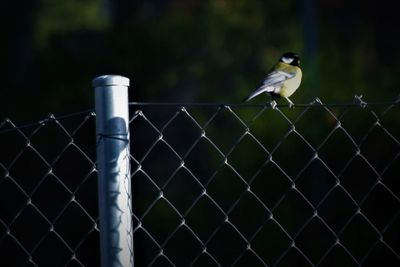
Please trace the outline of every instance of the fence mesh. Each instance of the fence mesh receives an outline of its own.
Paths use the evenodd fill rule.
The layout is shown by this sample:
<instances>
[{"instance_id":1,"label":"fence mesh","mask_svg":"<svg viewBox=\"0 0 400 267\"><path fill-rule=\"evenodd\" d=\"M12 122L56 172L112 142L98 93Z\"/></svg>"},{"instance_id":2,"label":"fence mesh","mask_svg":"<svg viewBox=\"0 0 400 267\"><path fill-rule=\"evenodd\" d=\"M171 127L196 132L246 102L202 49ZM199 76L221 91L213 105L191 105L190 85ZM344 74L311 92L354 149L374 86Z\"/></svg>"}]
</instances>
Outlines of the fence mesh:
<instances>
[{"instance_id":1,"label":"fence mesh","mask_svg":"<svg viewBox=\"0 0 400 267\"><path fill-rule=\"evenodd\" d=\"M384 263L392 267L400 263L399 238L399 186L398 179L400 158L399 125L400 116L398 103L386 105L370 105L357 96L354 103L341 105L325 105L318 99L307 105L298 106L294 109L273 105L238 106L133 104L131 124L132 159L135 255L138 266L378 266Z\"/></svg>"},{"instance_id":2,"label":"fence mesh","mask_svg":"<svg viewBox=\"0 0 400 267\"><path fill-rule=\"evenodd\" d=\"M97 175L95 167L95 148L94 113L85 112L81 114L71 115L64 118L56 118L52 115L39 122L19 127L8 118L0 123L0 265L5 266L99 266L99 239L97 189Z\"/></svg>"},{"instance_id":3,"label":"fence mesh","mask_svg":"<svg viewBox=\"0 0 400 267\"><path fill-rule=\"evenodd\" d=\"M392 103L366 103L359 96L353 104L325 105L318 99L307 105L298 105L293 109L277 105L241 105L132 103L130 107L130 119L135 265L140 266L378 266L382 265L395 266L400 263L400 222L399 177L400 161L400 115L399 100ZM3 266L99 266L99 238L97 192L97 175L95 165L95 122L93 113L86 112L61 118L51 116L40 122L19 127L8 119L0 122L0 260Z\"/></svg>"}]
</instances>

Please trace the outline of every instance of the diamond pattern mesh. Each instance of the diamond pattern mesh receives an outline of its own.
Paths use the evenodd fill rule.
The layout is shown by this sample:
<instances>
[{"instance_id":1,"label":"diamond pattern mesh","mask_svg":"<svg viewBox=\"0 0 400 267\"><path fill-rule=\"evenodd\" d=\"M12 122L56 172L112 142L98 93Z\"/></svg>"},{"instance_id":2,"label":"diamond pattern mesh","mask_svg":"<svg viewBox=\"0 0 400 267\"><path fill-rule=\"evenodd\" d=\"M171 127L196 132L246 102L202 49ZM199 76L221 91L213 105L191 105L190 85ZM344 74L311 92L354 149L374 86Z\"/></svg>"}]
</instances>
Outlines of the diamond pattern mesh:
<instances>
[{"instance_id":1,"label":"diamond pattern mesh","mask_svg":"<svg viewBox=\"0 0 400 267\"><path fill-rule=\"evenodd\" d=\"M132 104L131 133L133 204L135 256L138 266L377 266L385 262L389 266L399 265L399 216L400 208L398 178L400 159L400 111L397 103L386 105L369 105L358 97L353 105L325 105L318 99L309 104L290 109L281 106L205 105Z\"/></svg>"},{"instance_id":2,"label":"diamond pattern mesh","mask_svg":"<svg viewBox=\"0 0 400 267\"><path fill-rule=\"evenodd\" d=\"M0 253L0 261L2 266L99 266L99 240L97 192L97 174L94 162L95 156L94 113L85 112L61 118L56 118L52 115L39 122L19 127L9 119L0 122Z\"/></svg>"},{"instance_id":3,"label":"diamond pattern mesh","mask_svg":"<svg viewBox=\"0 0 400 267\"><path fill-rule=\"evenodd\" d=\"M398 180L400 168L400 116L399 101L386 104L366 103L359 97L354 104L325 105L318 99L307 105L298 105L293 109L277 105L241 105L132 103L130 113L134 250L135 266L397 266L400 262L399 238L400 220L400 189ZM0 250L1 266L99 266L99 241L97 187L97 172L95 166L95 122L93 112L84 112L61 117L49 116L40 122L19 126L9 119L0 122Z\"/></svg>"}]
</instances>

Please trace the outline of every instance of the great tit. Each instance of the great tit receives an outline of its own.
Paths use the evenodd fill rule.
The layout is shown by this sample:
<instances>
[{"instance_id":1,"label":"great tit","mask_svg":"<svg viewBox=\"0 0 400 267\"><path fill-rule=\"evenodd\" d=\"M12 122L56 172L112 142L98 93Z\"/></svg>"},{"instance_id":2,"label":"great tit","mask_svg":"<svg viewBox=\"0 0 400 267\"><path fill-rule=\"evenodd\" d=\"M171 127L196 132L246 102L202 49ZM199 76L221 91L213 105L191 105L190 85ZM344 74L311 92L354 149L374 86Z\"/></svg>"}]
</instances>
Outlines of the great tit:
<instances>
[{"instance_id":1,"label":"great tit","mask_svg":"<svg viewBox=\"0 0 400 267\"><path fill-rule=\"evenodd\" d=\"M293 107L294 105L292 101L289 98L298 88L300 85L302 77L302 72L299 66L300 64L300 58L297 54L290 52L283 54L279 60L267 75L262 84L251 94L242 101L245 102L264 92L274 97L283 97L289 102L289 107Z\"/></svg>"}]
</instances>

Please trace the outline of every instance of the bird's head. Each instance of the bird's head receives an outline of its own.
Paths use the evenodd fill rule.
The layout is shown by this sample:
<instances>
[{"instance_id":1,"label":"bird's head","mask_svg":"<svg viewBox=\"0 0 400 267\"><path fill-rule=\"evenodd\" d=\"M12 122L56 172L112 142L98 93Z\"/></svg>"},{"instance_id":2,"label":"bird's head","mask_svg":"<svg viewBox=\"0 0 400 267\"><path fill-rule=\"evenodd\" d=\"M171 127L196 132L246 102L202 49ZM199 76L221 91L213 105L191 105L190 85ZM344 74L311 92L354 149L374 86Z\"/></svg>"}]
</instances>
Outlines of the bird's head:
<instances>
[{"instance_id":1,"label":"bird's head","mask_svg":"<svg viewBox=\"0 0 400 267\"><path fill-rule=\"evenodd\" d=\"M279 61L287 64L295 66L299 66L300 64L300 58L298 54L290 52L287 52L282 55Z\"/></svg>"}]
</instances>

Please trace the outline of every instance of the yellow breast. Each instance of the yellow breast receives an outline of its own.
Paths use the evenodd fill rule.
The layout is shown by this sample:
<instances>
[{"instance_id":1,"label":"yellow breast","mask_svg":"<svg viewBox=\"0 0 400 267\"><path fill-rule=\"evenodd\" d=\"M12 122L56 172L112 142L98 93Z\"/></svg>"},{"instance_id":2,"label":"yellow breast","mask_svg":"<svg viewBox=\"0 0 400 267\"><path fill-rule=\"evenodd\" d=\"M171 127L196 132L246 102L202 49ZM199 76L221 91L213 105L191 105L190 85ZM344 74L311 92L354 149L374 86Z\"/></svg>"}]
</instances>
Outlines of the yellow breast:
<instances>
[{"instance_id":1,"label":"yellow breast","mask_svg":"<svg viewBox=\"0 0 400 267\"><path fill-rule=\"evenodd\" d=\"M301 83L302 76L302 72L300 68L296 67L296 75L292 78L285 81L279 93L281 96L285 97L289 97L297 90Z\"/></svg>"}]
</instances>

